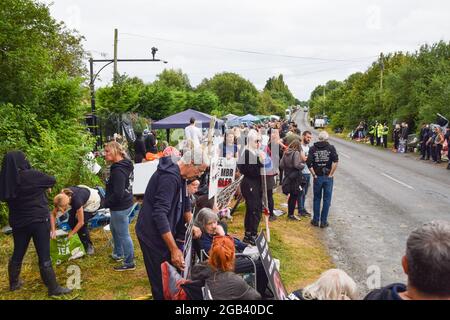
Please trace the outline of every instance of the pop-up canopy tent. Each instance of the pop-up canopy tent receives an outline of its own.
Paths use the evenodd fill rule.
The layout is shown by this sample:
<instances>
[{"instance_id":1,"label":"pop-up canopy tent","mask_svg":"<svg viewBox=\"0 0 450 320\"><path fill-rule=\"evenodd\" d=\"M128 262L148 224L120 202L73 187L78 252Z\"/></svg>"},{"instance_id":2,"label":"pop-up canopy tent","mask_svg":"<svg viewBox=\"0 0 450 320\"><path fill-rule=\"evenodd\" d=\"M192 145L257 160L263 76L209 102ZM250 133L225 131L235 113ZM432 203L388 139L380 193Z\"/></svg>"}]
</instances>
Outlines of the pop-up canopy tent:
<instances>
[{"instance_id":1,"label":"pop-up canopy tent","mask_svg":"<svg viewBox=\"0 0 450 320\"><path fill-rule=\"evenodd\" d=\"M196 122L196 125L202 128L209 128L211 119L214 117L195 110L189 109L184 111L170 116L166 118L156 122L152 123L152 129L167 129L167 141L169 141L170 129L181 128L187 127L190 123L190 119L194 118ZM222 120L216 119L216 123L215 128L217 129L222 128L224 123Z\"/></svg>"},{"instance_id":2,"label":"pop-up canopy tent","mask_svg":"<svg viewBox=\"0 0 450 320\"><path fill-rule=\"evenodd\" d=\"M250 114L248 114L246 115L241 117L235 118L227 122L227 126L230 127L238 126L245 123L245 124L256 123L254 122L259 122L259 118Z\"/></svg>"},{"instance_id":3,"label":"pop-up canopy tent","mask_svg":"<svg viewBox=\"0 0 450 320\"><path fill-rule=\"evenodd\" d=\"M230 113L223 117L221 118L225 121L230 121L239 117L240 116L235 115Z\"/></svg>"}]
</instances>

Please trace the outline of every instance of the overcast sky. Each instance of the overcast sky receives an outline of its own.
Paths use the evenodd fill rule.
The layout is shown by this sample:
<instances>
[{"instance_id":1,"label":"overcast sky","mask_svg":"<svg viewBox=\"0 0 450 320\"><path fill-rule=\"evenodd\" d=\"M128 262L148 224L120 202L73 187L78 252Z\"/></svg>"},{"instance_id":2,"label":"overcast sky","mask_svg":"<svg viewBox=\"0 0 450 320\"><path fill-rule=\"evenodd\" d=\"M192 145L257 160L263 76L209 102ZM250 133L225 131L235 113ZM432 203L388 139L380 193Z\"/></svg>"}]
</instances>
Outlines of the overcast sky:
<instances>
[{"instance_id":1,"label":"overcast sky","mask_svg":"<svg viewBox=\"0 0 450 320\"><path fill-rule=\"evenodd\" d=\"M384 0L343 0L339 1L267 0L166 0L162 1L144 0L45 0L46 4L52 2L51 13L58 20L62 20L71 28L76 29L87 38L83 46L96 58L102 58L102 52L108 59L113 57L114 27L119 29L119 58L151 58L150 49L154 46L159 49L156 57L169 61L165 65L161 63L119 63L119 72L142 78L146 82L154 81L156 75L166 68L181 68L189 77L192 85L197 85L202 79L224 71L236 72L253 82L260 91L269 77L282 73L291 91L299 100L306 100L316 86L332 79L342 80L352 73L358 71L365 71L381 52L406 51L415 51L421 44L450 39L450 1L446 0ZM102 80L95 84L101 86L110 82L112 75L112 67L107 67L100 75ZM240 51L257 52L253 54ZM97 70L102 66L96 65Z\"/></svg>"}]
</instances>

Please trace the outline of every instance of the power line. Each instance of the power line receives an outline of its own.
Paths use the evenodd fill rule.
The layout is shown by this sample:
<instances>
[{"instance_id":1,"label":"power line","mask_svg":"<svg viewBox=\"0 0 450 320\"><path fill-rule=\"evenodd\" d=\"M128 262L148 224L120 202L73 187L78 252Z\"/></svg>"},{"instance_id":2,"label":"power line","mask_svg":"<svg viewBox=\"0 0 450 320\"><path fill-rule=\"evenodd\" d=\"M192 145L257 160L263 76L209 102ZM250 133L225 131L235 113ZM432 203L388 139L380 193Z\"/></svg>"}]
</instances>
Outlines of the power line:
<instances>
[{"instance_id":1,"label":"power line","mask_svg":"<svg viewBox=\"0 0 450 320\"><path fill-rule=\"evenodd\" d=\"M312 57L288 55L271 53L264 52L252 50L246 50L231 48L222 47L188 42L169 39L162 38L158 37L148 36L130 33L121 33L127 35L149 39L170 42L178 44L201 47L219 50L241 53L257 55L270 56L287 58L309 60L323 61L338 62L359 62L354 60L371 59L378 56L363 57L361 58L347 59L333 59Z\"/></svg>"}]
</instances>

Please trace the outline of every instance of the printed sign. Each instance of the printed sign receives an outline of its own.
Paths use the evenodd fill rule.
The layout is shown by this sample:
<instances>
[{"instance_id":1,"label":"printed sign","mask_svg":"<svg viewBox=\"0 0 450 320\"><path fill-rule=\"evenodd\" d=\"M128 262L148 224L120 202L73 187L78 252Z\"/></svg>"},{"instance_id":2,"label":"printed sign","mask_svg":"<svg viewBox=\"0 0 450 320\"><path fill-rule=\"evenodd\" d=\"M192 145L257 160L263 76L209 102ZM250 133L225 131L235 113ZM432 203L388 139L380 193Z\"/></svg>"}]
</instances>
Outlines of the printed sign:
<instances>
[{"instance_id":1,"label":"printed sign","mask_svg":"<svg viewBox=\"0 0 450 320\"><path fill-rule=\"evenodd\" d=\"M219 191L223 189L229 185L235 180L236 168L236 160L237 159L233 158L228 159L223 157L219 157L218 160L219 179L218 180L218 189Z\"/></svg>"},{"instance_id":2,"label":"printed sign","mask_svg":"<svg viewBox=\"0 0 450 320\"><path fill-rule=\"evenodd\" d=\"M236 180L220 191L217 196L216 203L219 210L220 210L227 207L233 198L233 197L237 190L244 176L243 175L237 180Z\"/></svg>"},{"instance_id":3,"label":"printed sign","mask_svg":"<svg viewBox=\"0 0 450 320\"><path fill-rule=\"evenodd\" d=\"M276 266L276 263L271 254L264 232L262 232L259 236L256 241L256 245L258 249L263 266L269 281L269 284L276 300L289 300L287 292L282 282L280 274Z\"/></svg>"},{"instance_id":4,"label":"printed sign","mask_svg":"<svg viewBox=\"0 0 450 320\"><path fill-rule=\"evenodd\" d=\"M218 184L220 175L218 163L218 157L217 157L214 152L214 155L211 160L210 167L209 185L208 194L208 199L212 198L217 194L218 190Z\"/></svg>"}]
</instances>

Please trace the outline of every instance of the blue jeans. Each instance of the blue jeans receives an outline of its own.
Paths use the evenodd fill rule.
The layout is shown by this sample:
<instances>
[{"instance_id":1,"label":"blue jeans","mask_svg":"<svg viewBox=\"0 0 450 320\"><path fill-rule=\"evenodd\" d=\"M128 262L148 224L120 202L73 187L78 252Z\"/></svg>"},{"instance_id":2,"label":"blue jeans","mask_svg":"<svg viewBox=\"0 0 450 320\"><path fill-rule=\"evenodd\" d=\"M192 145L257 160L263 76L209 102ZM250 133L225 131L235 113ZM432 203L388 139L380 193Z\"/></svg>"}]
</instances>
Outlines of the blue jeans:
<instances>
[{"instance_id":1,"label":"blue jeans","mask_svg":"<svg viewBox=\"0 0 450 320\"><path fill-rule=\"evenodd\" d=\"M124 265L129 266L134 266L134 249L132 240L129 231L129 220L128 216L132 207L126 210L118 211L111 211L111 216L110 227L113 239L114 246L113 253L114 258L124 258Z\"/></svg>"},{"instance_id":2,"label":"blue jeans","mask_svg":"<svg viewBox=\"0 0 450 320\"><path fill-rule=\"evenodd\" d=\"M321 225L327 223L328 214L331 203L333 186L333 178L329 178L328 176L319 176L314 180L313 187L313 191L314 195L313 206L314 214L313 221L317 223L320 221ZM320 213L320 209L322 197L323 192L323 203L322 210Z\"/></svg>"},{"instance_id":3,"label":"blue jeans","mask_svg":"<svg viewBox=\"0 0 450 320\"><path fill-rule=\"evenodd\" d=\"M305 201L307 193L309 188L310 182L310 174L304 174L302 175L306 178L307 184L303 187L303 191L300 193L299 198L299 214L305 213L306 212L305 205Z\"/></svg>"}]
</instances>

